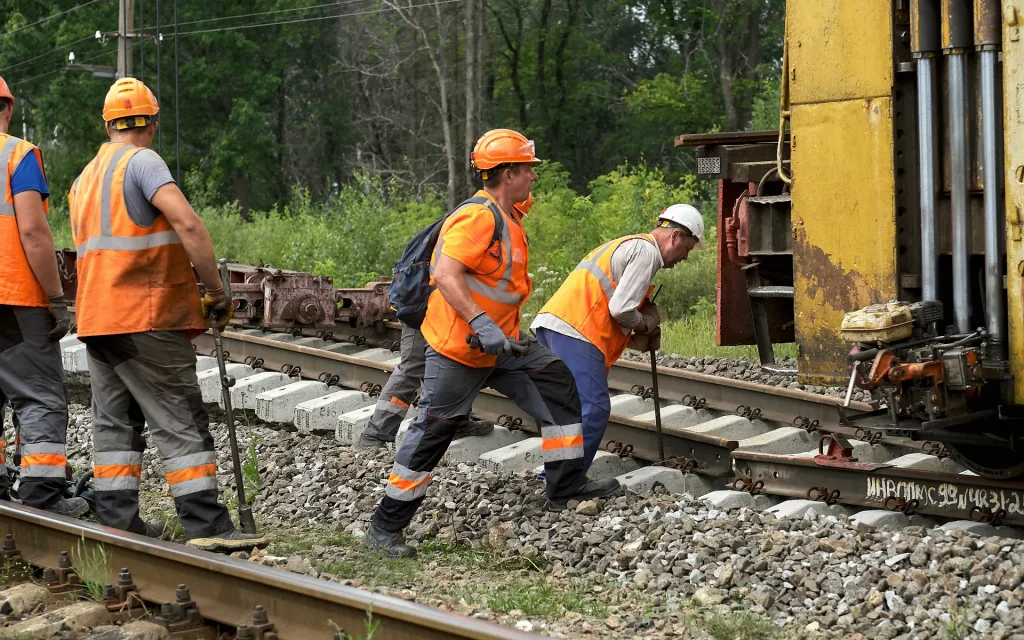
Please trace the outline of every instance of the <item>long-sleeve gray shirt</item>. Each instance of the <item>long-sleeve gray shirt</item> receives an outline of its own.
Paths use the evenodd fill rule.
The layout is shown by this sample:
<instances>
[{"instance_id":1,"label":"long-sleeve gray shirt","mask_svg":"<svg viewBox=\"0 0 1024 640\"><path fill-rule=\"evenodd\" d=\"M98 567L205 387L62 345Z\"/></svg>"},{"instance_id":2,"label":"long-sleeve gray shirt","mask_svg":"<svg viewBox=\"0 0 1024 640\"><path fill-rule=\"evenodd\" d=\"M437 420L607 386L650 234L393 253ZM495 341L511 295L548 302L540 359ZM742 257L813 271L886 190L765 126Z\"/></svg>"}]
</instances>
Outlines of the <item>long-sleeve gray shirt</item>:
<instances>
[{"instance_id":1,"label":"long-sleeve gray shirt","mask_svg":"<svg viewBox=\"0 0 1024 640\"><path fill-rule=\"evenodd\" d=\"M660 251L653 237L649 235L650 240L642 239L632 239L621 243L612 254L610 266L613 280L618 283L613 295L609 300L609 314L621 325L624 336L628 334L641 322L642 318L638 308L642 303L654 276L664 264ZM542 327L573 338L586 340L576 329L552 313L541 313L530 326L535 331Z\"/></svg>"}]
</instances>

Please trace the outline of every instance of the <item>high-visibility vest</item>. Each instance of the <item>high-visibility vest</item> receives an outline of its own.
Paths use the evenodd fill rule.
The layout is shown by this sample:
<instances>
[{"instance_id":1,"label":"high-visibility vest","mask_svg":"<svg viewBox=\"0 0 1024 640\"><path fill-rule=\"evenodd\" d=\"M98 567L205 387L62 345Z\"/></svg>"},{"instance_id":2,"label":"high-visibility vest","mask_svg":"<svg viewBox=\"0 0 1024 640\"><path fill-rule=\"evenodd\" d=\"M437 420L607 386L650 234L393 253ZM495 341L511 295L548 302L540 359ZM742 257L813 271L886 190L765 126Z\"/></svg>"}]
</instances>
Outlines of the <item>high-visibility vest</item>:
<instances>
[{"instance_id":1,"label":"high-visibility vest","mask_svg":"<svg viewBox=\"0 0 1024 640\"><path fill-rule=\"evenodd\" d=\"M466 204L449 216L443 226L431 262L431 272L442 253L446 235L453 225L458 224L479 239L481 244L490 242L493 234L494 210L504 217L505 223L501 241L489 247L476 268L467 270L465 280L474 300L509 338L515 340L519 338L520 309L531 293L532 282L528 273L529 246L527 236L518 217L506 214L486 191L480 190L475 196L489 199L490 205ZM475 333L466 320L461 317L444 298L440 290L434 290L428 300L427 310L421 330L428 344L437 352L469 367L482 368L494 366L496 358L470 346L466 341L466 336ZM474 261L475 256L451 256L463 263Z\"/></svg>"},{"instance_id":2,"label":"high-visibility vest","mask_svg":"<svg viewBox=\"0 0 1024 640\"><path fill-rule=\"evenodd\" d=\"M611 260L615 250L626 240L642 239L658 245L651 234L636 234L619 238L606 243L591 251L570 274L563 284L541 309L539 314L549 313L556 316L571 326L598 349L604 356L607 370L620 357L628 342L631 331L618 323L610 314L609 302L619 284L612 277ZM652 288L648 288L647 297L651 292Z\"/></svg>"},{"instance_id":3,"label":"high-visibility vest","mask_svg":"<svg viewBox=\"0 0 1024 640\"><path fill-rule=\"evenodd\" d=\"M38 150L31 144L18 138L0 133L0 167L6 168L6 174L0 182L0 247L0 305L7 305L29 307L48 307L48 298L32 271L21 243L15 212L11 183L11 178L17 168L29 153L36 153L42 167L42 162ZM48 200L43 200L44 211L48 211Z\"/></svg>"},{"instance_id":4,"label":"high-visibility vest","mask_svg":"<svg viewBox=\"0 0 1024 640\"><path fill-rule=\"evenodd\" d=\"M191 330L200 331L205 328L197 284L189 259L181 240L165 216L160 215L149 228L137 225L128 214L123 193L124 180L130 159L142 149L126 143L106 143L76 181L69 194L71 226L77 253L77 273L76 320L79 336L109 335L153 331Z\"/></svg>"}]
</instances>

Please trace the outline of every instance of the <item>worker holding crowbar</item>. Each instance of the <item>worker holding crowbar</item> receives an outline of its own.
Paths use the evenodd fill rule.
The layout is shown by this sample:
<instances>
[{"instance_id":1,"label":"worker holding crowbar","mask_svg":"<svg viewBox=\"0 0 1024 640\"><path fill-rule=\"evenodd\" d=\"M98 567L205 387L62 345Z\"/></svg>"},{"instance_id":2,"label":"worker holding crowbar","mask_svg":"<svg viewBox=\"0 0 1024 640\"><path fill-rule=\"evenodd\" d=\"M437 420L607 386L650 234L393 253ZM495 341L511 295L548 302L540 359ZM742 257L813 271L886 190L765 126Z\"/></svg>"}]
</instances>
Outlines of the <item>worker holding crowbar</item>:
<instances>
[{"instance_id":1,"label":"worker holding crowbar","mask_svg":"<svg viewBox=\"0 0 1024 640\"><path fill-rule=\"evenodd\" d=\"M585 469L589 468L602 442L610 414L608 372L627 346L650 353L655 397L657 401L656 352L660 345L660 314L650 295L652 278L662 268L671 268L688 257L691 250L704 248L702 241L704 226L700 211L688 204L675 204L659 213L656 227L649 233L624 236L601 245L587 255L540 311L532 326L538 340L564 361L574 375L582 406ZM660 411L656 411L656 423L659 433L659 449L663 449L660 433Z\"/></svg>"}]
</instances>

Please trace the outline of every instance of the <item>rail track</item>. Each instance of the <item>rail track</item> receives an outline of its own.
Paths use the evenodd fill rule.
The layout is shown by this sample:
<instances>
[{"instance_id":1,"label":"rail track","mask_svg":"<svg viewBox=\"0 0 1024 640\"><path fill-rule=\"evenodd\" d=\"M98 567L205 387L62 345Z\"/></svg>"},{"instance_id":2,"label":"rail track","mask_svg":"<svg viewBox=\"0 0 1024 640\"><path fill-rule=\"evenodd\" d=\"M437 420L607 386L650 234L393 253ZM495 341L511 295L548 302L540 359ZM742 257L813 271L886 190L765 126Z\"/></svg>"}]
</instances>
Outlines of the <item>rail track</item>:
<instances>
[{"instance_id":1,"label":"rail track","mask_svg":"<svg viewBox=\"0 0 1024 640\"><path fill-rule=\"evenodd\" d=\"M364 637L368 617L377 625L374 640L457 639L494 640L528 640L539 636L390 597L228 557L220 556L0 501L0 563L8 575L21 562L27 564L33 575L52 595L47 614L49 622L28 620L5 627L0 615L0 634L12 633L19 637L56 637L53 633L43 633L39 624L62 626L57 620L75 615L79 618L62 624L87 638L84 618L103 624L144 619L168 628L174 638L217 638L220 628L233 632L236 639L275 640L347 639ZM83 616L86 603L79 558L95 557L100 547L106 558L102 571L109 582L103 602L89 604L100 613ZM84 596L77 606L69 603L70 592ZM65 612L67 606L76 607L76 613Z\"/></svg>"}]
</instances>

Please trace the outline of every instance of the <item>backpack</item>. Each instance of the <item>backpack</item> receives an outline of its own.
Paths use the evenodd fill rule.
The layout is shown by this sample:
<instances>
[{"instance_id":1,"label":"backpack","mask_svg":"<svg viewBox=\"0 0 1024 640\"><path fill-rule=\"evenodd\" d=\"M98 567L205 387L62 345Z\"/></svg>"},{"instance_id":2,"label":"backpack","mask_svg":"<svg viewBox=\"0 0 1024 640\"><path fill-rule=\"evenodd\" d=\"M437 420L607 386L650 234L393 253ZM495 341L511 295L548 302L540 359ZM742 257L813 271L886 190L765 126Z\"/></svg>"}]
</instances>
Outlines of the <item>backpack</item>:
<instances>
[{"instance_id":1,"label":"backpack","mask_svg":"<svg viewBox=\"0 0 1024 640\"><path fill-rule=\"evenodd\" d=\"M419 329L425 317L428 299L435 287L430 284L430 261L435 249L443 225L449 216L468 205L486 205L494 216L495 224L491 244L500 243L505 227L504 218L497 206L487 198L476 196L464 201L457 207L420 231L410 240L401 259L395 264L389 296L390 305L396 312L398 319L411 328Z\"/></svg>"}]
</instances>

